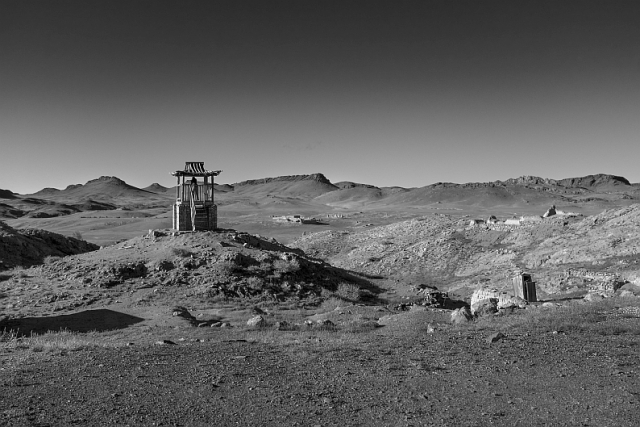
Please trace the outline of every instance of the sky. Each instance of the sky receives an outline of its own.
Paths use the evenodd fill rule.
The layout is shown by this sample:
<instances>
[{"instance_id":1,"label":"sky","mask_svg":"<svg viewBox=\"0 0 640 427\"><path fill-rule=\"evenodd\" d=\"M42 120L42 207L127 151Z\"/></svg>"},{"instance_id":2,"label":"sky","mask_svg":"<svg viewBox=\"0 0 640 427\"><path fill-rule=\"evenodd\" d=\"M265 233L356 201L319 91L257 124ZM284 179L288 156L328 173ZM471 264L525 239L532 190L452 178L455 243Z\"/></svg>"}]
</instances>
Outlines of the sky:
<instances>
[{"instance_id":1,"label":"sky","mask_svg":"<svg viewBox=\"0 0 640 427\"><path fill-rule=\"evenodd\" d=\"M206 169L223 171L215 182L226 183L286 175L322 173L333 182L350 181L381 186L419 187L438 182L486 182L530 175L559 179L605 172L640 183L640 2L616 0L506 1L479 0L361 1L338 0L244 1L82 0L64 1L3 0L0 9L0 188L26 195L47 187L61 188L104 176L115 176L139 188L155 182L168 186L176 184L170 173L183 168L186 161L204 161Z\"/></svg>"}]
</instances>

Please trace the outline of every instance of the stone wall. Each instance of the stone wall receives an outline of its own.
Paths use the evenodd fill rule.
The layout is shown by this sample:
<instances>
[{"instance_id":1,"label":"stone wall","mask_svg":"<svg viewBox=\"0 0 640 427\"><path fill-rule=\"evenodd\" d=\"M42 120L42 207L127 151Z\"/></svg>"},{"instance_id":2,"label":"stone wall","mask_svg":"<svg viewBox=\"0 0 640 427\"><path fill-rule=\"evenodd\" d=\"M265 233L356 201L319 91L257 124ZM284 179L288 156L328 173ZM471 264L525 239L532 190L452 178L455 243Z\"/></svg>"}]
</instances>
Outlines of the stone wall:
<instances>
[{"instance_id":1,"label":"stone wall","mask_svg":"<svg viewBox=\"0 0 640 427\"><path fill-rule=\"evenodd\" d=\"M196 215L196 231L217 230L217 205L205 205L205 206L197 208ZM192 231L191 216L191 210L189 204L177 203L173 205L172 218L173 216L173 228L179 231Z\"/></svg>"},{"instance_id":2,"label":"stone wall","mask_svg":"<svg viewBox=\"0 0 640 427\"><path fill-rule=\"evenodd\" d=\"M620 279L619 274L608 272L597 272L579 268L573 268L566 271L565 273L567 277L576 277L581 278L584 280L587 290L592 293L597 293L605 295L611 295L619 288L624 285L624 281Z\"/></svg>"}]
</instances>

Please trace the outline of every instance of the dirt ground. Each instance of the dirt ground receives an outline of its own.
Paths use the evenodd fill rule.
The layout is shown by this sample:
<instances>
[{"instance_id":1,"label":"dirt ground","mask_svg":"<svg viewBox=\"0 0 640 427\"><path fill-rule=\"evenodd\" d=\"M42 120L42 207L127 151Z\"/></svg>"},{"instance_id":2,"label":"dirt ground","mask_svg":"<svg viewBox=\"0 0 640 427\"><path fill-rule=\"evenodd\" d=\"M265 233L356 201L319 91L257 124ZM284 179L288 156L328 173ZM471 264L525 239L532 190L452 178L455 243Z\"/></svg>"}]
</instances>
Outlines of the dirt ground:
<instances>
[{"instance_id":1,"label":"dirt ground","mask_svg":"<svg viewBox=\"0 0 640 427\"><path fill-rule=\"evenodd\" d=\"M105 425L155 425L178 426L206 425L395 426L482 426L489 425L512 426L636 426L640 410L640 338L639 334L516 330L490 342L496 328L477 329L438 323L443 318L441 312L426 309L392 314L383 308L351 307L337 308L334 317L351 314L396 319L381 327L351 331L344 328L279 331L271 327L255 330L245 328L202 328L179 326L133 328L128 326L116 331L86 334L86 338L100 343L72 349L43 350L36 348L4 347L0 359L0 425L12 426ZM610 323L606 330L615 331L616 325L638 325L639 317L609 317L602 324Z\"/></svg>"}]
</instances>

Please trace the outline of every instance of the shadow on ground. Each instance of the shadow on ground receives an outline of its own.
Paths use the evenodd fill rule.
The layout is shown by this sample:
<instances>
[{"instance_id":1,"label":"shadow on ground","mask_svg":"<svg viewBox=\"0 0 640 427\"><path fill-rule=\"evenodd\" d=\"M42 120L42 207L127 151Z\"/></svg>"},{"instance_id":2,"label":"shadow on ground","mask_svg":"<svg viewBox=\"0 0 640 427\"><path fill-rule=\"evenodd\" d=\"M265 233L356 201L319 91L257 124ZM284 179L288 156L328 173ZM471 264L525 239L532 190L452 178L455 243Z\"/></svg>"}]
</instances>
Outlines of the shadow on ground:
<instances>
[{"instance_id":1,"label":"shadow on ground","mask_svg":"<svg viewBox=\"0 0 640 427\"><path fill-rule=\"evenodd\" d=\"M67 330L73 332L86 332L95 331L100 332L117 329L122 329L143 321L144 319L126 314L106 309L99 309L95 310L89 310L72 314L47 317L28 317L17 319L10 319L0 324L0 330L13 330L21 336L29 335L33 333L38 334L45 333L49 331L58 331Z\"/></svg>"}]
</instances>

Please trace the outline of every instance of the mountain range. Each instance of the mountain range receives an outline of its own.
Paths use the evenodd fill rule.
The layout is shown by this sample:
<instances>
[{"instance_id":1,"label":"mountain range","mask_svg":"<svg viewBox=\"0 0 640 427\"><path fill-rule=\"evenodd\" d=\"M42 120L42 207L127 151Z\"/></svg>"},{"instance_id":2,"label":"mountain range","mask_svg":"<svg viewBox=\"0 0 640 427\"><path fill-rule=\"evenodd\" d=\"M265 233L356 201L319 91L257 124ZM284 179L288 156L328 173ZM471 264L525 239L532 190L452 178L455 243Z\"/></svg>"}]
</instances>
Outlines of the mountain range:
<instances>
[{"instance_id":1,"label":"mountain range","mask_svg":"<svg viewBox=\"0 0 640 427\"><path fill-rule=\"evenodd\" d=\"M294 209L304 206L308 208L332 208L378 210L429 207L449 207L453 209L486 209L496 207L508 209L540 209L552 205L559 205L567 209L591 211L630 204L640 199L640 184L633 184L623 177L606 174L599 174L558 180L531 176L523 176L502 181L460 184L440 182L418 188L382 187L345 181L333 183L321 173L305 175L284 176L243 181L233 184L215 184L216 203L221 207L230 206L249 208ZM64 189L45 188L33 194L21 195L8 190L0 190L0 218L42 218L62 216L85 211L127 209L169 208L174 198L175 187L165 187L156 183L144 188L137 188L116 177L103 176L83 184L70 185Z\"/></svg>"}]
</instances>

